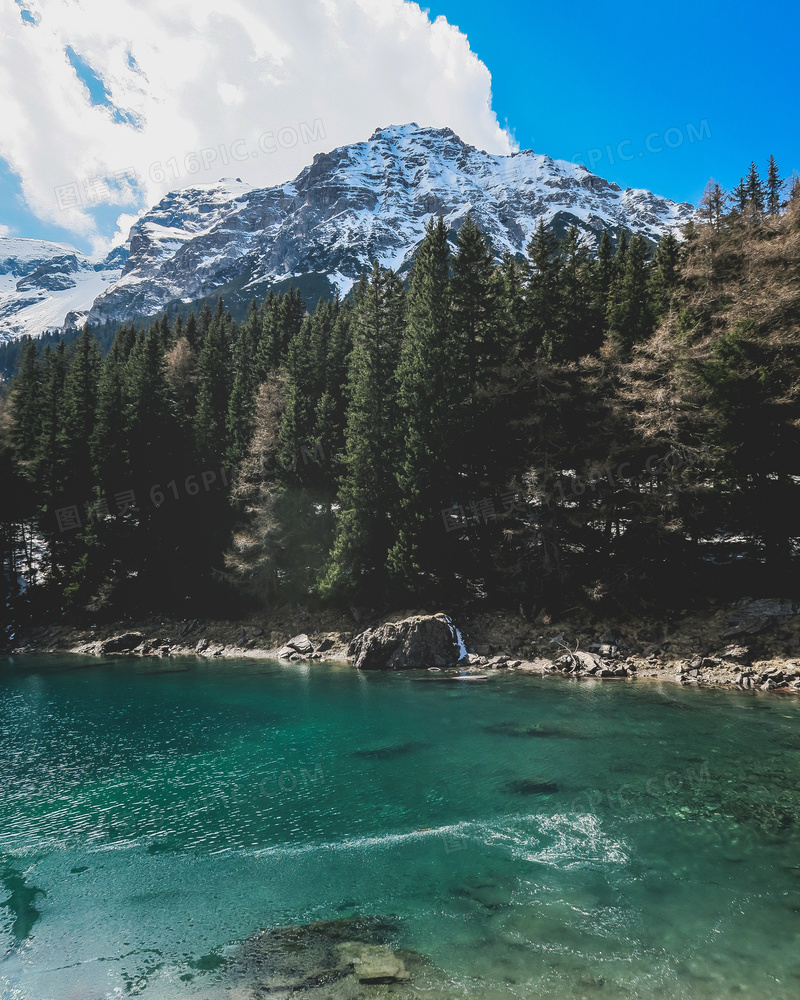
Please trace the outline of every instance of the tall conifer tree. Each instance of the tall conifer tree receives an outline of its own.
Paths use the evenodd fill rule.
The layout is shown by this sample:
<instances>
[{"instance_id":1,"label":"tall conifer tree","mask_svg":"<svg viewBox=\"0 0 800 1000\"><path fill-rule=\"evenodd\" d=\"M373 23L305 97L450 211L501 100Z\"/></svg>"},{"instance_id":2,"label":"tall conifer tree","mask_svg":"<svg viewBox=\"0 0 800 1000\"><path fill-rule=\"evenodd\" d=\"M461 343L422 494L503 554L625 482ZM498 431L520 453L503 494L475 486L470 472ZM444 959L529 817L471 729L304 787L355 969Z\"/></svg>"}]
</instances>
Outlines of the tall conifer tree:
<instances>
[{"instance_id":1,"label":"tall conifer tree","mask_svg":"<svg viewBox=\"0 0 800 1000\"><path fill-rule=\"evenodd\" d=\"M40 418L41 369L39 353L36 343L29 337L24 337L18 368L11 385L11 399L14 418L14 427L13 438L19 460L23 463L29 462L34 456L40 428L39 424Z\"/></svg>"},{"instance_id":2,"label":"tall conifer tree","mask_svg":"<svg viewBox=\"0 0 800 1000\"><path fill-rule=\"evenodd\" d=\"M416 256L408 298L407 327L398 371L400 415L398 426L400 445L397 468L398 503L396 513L397 537L387 560L393 580L402 588L412 588L423 580L446 572L441 511L459 500L461 486L457 473L454 441L457 436L461 377L464 355L461 343L454 334L451 315L450 254L443 217L430 221Z\"/></svg>"},{"instance_id":3,"label":"tall conifer tree","mask_svg":"<svg viewBox=\"0 0 800 1000\"><path fill-rule=\"evenodd\" d=\"M369 285L359 299L353 323L355 342L350 362L347 419L345 434L346 454L338 500L339 508L335 541L320 589L324 595L363 595L385 590L387 553L394 539L390 514L395 505L394 473L396 453L395 417L397 410L397 372L404 324L405 294L401 280L390 270L381 270L376 261Z\"/></svg>"},{"instance_id":4,"label":"tall conifer tree","mask_svg":"<svg viewBox=\"0 0 800 1000\"><path fill-rule=\"evenodd\" d=\"M231 382L231 317L225 312L221 297L208 327L208 331L198 358L198 393L197 410L194 421L196 448L199 458L211 467L218 466L224 461L227 450L227 422Z\"/></svg>"},{"instance_id":5,"label":"tall conifer tree","mask_svg":"<svg viewBox=\"0 0 800 1000\"><path fill-rule=\"evenodd\" d=\"M773 216L779 215L781 207L781 196L784 183L780 177L778 166L773 154L769 160L767 182L767 210Z\"/></svg>"}]
</instances>

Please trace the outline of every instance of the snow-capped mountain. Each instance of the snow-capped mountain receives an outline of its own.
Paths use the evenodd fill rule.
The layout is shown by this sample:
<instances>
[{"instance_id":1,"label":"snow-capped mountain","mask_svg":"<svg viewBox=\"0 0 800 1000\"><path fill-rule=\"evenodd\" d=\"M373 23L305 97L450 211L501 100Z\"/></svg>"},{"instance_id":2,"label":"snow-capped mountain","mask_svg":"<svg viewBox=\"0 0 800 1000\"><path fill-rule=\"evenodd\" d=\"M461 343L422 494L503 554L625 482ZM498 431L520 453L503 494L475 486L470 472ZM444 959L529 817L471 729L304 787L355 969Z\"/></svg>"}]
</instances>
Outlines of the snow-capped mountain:
<instances>
[{"instance_id":1,"label":"snow-capped mountain","mask_svg":"<svg viewBox=\"0 0 800 1000\"><path fill-rule=\"evenodd\" d=\"M27 333L37 335L43 332L82 323L94 300L120 277L128 250L119 248L102 261L91 259L69 244L14 237L2 237L0 241L0 342L13 339Z\"/></svg>"},{"instance_id":2,"label":"snow-capped mountain","mask_svg":"<svg viewBox=\"0 0 800 1000\"><path fill-rule=\"evenodd\" d=\"M655 240L668 231L677 230L692 217L694 209L643 190L622 190L580 166L525 150L508 156L494 156L466 144L450 130L409 125L378 129L369 140L321 154L291 182L263 190L235 180L187 188L169 194L133 226L126 249L129 255L118 277L99 288L86 284L86 298L68 304L74 311L88 310L89 323L155 315L174 303L189 302L217 293L244 301L263 295L274 282L315 283L345 293L374 259L403 273L408 268L430 217L441 213L454 237L469 210L490 239L498 260L504 253L521 254L541 218L561 235L574 223L593 244L606 227L614 236L624 229ZM119 255L94 271L95 281L119 268ZM28 324L21 304L16 310L17 328ZM1 297L0 308L9 318L14 310ZM81 256L69 248L79 265ZM2 319L0 329L11 330Z\"/></svg>"}]
</instances>

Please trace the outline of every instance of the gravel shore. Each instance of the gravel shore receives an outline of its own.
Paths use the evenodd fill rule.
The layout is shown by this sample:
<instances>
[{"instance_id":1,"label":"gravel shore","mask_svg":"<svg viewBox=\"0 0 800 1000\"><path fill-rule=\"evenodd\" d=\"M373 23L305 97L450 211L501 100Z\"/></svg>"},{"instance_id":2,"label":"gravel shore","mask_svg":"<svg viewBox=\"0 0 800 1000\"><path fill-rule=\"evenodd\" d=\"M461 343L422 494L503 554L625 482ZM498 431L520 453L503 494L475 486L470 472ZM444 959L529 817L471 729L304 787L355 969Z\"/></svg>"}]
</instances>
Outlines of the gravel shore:
<instances>
[{"instance_id":1,"label":"gravel shore","mask_svg":"<svg viewBox=\"0 0 800 1000\"><path fill-rule=\"evenodd\" d=\"M656 615L600 616L583 607L559 614L542 611L532 617L506 611L407 608L380 615L360 609L310 609L296 606L271 609L236 621L155 616L87 625L61 620L18 632L4 651L9 655L70 653L82 655L278 659L347 662L349 643L362 629L415 615L446 611L460 629L470 656L457 669L471 673L498 670L599 679L655 679L697 686L723 686L800 694L800 605L788 599L743 599L736 602Z\"/></svg>"}]
</instances>

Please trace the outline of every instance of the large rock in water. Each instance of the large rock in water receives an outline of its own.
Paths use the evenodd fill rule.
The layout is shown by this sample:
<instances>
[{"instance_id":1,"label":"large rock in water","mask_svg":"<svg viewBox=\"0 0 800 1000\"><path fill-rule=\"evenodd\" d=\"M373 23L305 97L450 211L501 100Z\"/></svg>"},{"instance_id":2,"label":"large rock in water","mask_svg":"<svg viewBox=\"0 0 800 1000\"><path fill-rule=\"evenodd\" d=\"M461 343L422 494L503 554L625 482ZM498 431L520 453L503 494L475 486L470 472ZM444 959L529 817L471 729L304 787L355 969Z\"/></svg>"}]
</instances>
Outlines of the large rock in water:
<instances>
[{"instance_id":1,"label":"large rock in water","mask_svg":"<svg viewBox=\"0 0 800 1000\"><path fill-rule=\"evenodd\" d=\"M348 653L357 669L372 670L388 669L392 670L454 665L467 655L458 631L446 615L438 614L430 616L413 616L398 623L387 623L372 629L368 629L356 637L349 646Z\"/></svg>"}]
</instances>

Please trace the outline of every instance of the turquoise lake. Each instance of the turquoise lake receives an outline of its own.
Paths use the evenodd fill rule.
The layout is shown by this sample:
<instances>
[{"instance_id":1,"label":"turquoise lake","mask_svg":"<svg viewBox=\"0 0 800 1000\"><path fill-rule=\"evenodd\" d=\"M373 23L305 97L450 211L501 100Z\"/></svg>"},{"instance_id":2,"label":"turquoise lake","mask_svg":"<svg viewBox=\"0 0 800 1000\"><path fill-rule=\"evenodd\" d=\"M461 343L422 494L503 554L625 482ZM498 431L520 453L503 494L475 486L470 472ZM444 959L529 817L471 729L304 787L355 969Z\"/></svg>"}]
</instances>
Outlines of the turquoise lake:
<instances>
[{"instance_id":1,"label":"turquoise lake","mask_svg":"<svg viewBox=\"0 0 800 1000\"><path fill-rule=\"evenodd\" d=\"M353 977L329 988L312 982L302 955L295 959L309 1000L340 996L643 998L798 1000L800 981L800 699L685 689L672 685L492 676L488 681L437 683L431 673L364 675L342 665L282 665L269 661L121 660L27 657L0 660L0 997L29 1000L98 1000L105 997L182 998L290 996L289 988L257 987L241 973L242 946L262 929L331 921L348 933L354 917L379 919L385 945L427 959L406 983L353 986Z\"/></svg>"}]
</instances>

